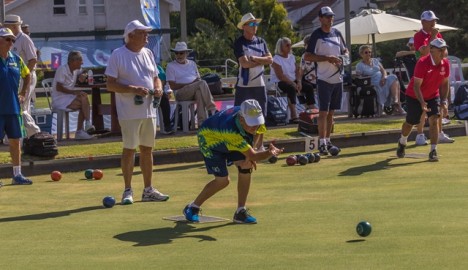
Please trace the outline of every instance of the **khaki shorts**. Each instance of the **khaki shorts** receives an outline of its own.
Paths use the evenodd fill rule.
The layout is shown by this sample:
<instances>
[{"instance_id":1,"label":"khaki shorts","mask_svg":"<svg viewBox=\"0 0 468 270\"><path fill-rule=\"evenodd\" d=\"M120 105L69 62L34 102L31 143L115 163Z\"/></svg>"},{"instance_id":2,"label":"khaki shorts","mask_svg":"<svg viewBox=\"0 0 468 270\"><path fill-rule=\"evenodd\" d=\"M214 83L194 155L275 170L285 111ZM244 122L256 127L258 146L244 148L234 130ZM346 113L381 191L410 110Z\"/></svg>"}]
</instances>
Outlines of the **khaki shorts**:
<instances>
[{"instance_id":1,"label":"khaki shorts","mask_svg":"<svg viewBox=\"0 0 468 270\"><path fill-rule=\"evenodd\" d=\"M123 146L123 148L130 149L136 149L137 146L144 146L153 148L156 134L156 118L147 118L145 119L119 120L119 123L121 127Z\"/></svg>"}]
</instances>

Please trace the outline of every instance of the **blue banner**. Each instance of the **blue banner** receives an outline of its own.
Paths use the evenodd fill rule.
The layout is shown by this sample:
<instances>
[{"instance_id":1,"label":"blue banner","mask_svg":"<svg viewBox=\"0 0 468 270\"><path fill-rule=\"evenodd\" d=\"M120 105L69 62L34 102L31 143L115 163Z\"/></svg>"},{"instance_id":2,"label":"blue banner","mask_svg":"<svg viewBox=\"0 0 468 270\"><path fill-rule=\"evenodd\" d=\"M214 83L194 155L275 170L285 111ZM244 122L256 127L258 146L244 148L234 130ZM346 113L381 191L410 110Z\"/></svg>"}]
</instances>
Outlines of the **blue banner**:
<instances>
[{"instance_id":1,"label":"blue banner","mask_svg":"<svg viewBox=\"0 0 468 270\"><path fill-rule=\"evenodd\" d=\"M159 0L140 0L141 8L143 16L145 20L147 26L151 26L154 29L159 29L161 28L160 19L160 13Z\"/></svg>"},{"instance_id":2,"label":"blue banner","mask_svg":"<svg viewBox=\"0 0 468 270\"><path fill-rule=\"evenodd\" d=\"M159 0L140 0L142 14L145 20L146 25L151 27L154 29L161 29L160 18L160 13ZM160 63L161 59L160 48L162 37L161 35L156 35L156 44L151 48L155 56L156 63Z\"/></svg>"}]
</instances>

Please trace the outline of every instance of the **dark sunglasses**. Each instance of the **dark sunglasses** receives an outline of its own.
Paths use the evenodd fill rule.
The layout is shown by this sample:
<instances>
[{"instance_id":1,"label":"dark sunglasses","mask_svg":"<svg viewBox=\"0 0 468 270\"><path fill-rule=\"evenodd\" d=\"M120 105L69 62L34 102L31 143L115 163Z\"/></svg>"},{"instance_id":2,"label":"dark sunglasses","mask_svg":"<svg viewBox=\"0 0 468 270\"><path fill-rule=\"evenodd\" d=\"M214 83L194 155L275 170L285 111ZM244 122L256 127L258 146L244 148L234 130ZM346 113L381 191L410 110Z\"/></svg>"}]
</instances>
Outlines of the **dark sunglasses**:
<instances>
[{"instance_id":1,"label":"dark sunglasses","mask_svg":"<svg viewBox=\"0 0 468 270\"><path fill-rule=\"evenodd\" d=\"M372 52L370 51L366 51L362 53L366 54L372 54Z\"/></svg>"},{"instance_id":2,"label":"dark sunglasses","mask_svg":"<svg viewBox=\"0 0 468 270\"><path fill-rule=\"evenodd\" d=\"M255 22L249 22L247 25L251 27L258 26L259 26L259 23Z\"/></svg>"},{"instance_id":3,"label":"dark sunglasses","mask_svg":"<svg viewBox=\"0 0 468 270\"><path fill-rule=\"evenodd\" d=\"M185 52L175 52L176 55L181 55L185 54Z\"/></svg>"},{"instance_id":4,"label":"dark sunglasses","mask_svg":"<svg viewBox=\"0 0 468 270\"><path fill-rule=\"evenodd\" d=\"M8 42L10 42L15 43L15 39L7 37L1 37Z\"/></svg>"}]
</instances>

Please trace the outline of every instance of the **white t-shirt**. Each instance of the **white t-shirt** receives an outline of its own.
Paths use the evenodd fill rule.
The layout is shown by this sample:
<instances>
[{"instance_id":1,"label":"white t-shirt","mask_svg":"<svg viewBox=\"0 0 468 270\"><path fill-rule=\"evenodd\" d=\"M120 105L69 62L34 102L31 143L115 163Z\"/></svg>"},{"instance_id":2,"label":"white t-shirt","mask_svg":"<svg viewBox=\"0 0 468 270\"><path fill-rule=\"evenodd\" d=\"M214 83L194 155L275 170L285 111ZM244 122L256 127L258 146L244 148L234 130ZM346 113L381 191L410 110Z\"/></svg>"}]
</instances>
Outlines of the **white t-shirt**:
<instances>
[{"instance_id":1,"label":"white t-shirt","mask_svg":"<svg viewBox=\"0 0 468 270\"><path fill-rule=\"evenodd\" d=\"M105 73L106 75L117 79L117 82L126 85L140 86L150 89L154 89L154 78L159 76L156 64L153 57L153 53L148 49L144 48L139 52L132 52L124 46L114 50L111 55ZM156 116L156 110L153 108L152 103L153 96L149 95L144 99L143 97L144 103L136 106L134 100L135 94L131 93L115 93L116 105L117 113L120 120L127 120L153 118Z\"/></svg>"},{"instance_id":2,"label":"white t-shirt","mask_svg":"<svg viewBox=\"0 0 468 270\"><path fill-rule=\"evenodd\" d=\"M191 83L196 79L200 77L197 66L195 62L187 59L187 64L181 64L176 61L171 61L173 62L168 63L166 70L166 79L168 82L171 81L180 84L187 84Z\"/></svg>"},{"instance_id":3,"label":"white t-shirt","mask_svg":"<svg viewBox=\"0 0 468 270\"><path fill-rule=\"evenodd\" d=\"M27 66L28 61L32 59L36 59L37 58L36 49L33 42L29 36L21 32L16 36L15 44L14 42L13 47L13 51L21 57Z\"/></svg>"},{"instance_id":4,"label":"white t-shirt","mask_svg":"<svg viewBox=\"0 0 468 270\"><path fill-rule=\"evenodd\" d=\"M57 88L57 83L61 83L64 87L70 90L74 88L76 80L80 70L76 70L72 73L69 68L68 64L64 64L57 69L55 75L52 87L52 91L51 95L52 99L52 108L64 110L76 97L76 95L64 93L56 90Z\"/></svg>"},{"instance_id":5,"label":"white t-shirt","mask_svg":"<svg viewBox=\"0 0 468 270\"><path fill-rule=\"evenodd\" d=\"M289 53L287 58L284 57L279 55L275 55L273 58L273 62L281 66L283 73L286 77L292 81L296 81L296 61L294 55L290 54ZM271 68L270 74L271 76L271 82L272 82L276 83L280 81L276 75L274 69L275 68Z\"/></svg>"}]
</instances>

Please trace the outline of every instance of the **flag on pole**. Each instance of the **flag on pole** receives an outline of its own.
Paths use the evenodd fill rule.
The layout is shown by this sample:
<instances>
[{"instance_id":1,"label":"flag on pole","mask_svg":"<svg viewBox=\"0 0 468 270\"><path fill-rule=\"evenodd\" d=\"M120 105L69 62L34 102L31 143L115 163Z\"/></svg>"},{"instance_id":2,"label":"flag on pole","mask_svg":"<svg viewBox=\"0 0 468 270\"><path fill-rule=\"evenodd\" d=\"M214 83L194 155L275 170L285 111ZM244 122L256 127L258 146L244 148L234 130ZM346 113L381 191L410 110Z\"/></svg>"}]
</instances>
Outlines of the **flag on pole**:
<instances>
[{"instance_id":1,"label":"flag on pole","mask_svg":"<svg viewBox=\"0 0 468 270\"><path fill-rule=\"evenodd\" d=\"M160 18L160 13L159 0L140 0L141 8L142 12L146 25L151 27L154 29L161 29ZM156 41L152 50L155 56L156 63L160 63L161 54L160 53L160 48L162 37L159 33L156 37Z\"/></svg>"}]
</instances>

